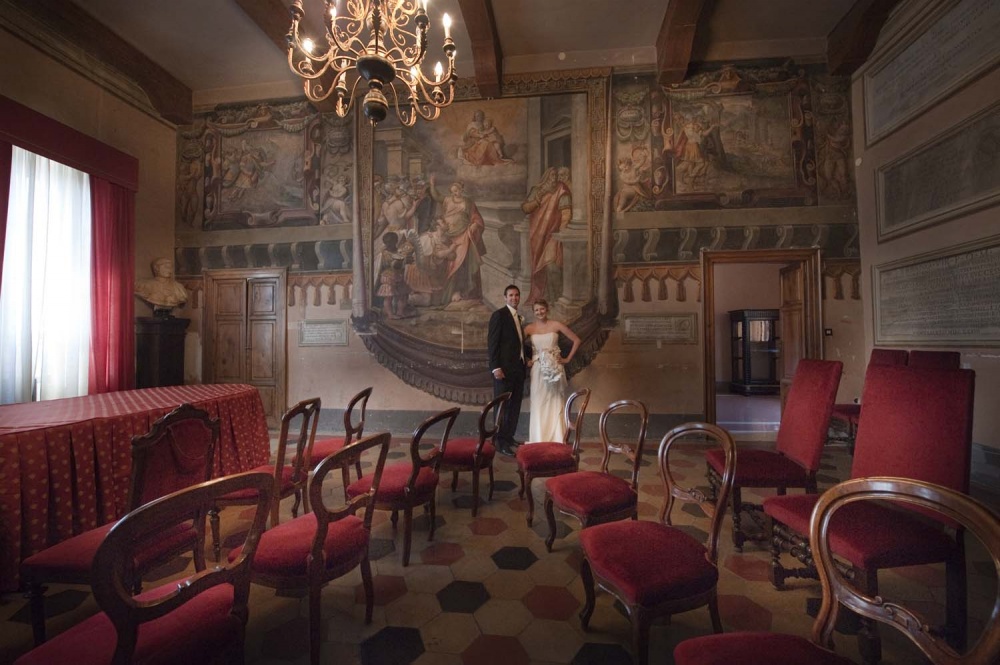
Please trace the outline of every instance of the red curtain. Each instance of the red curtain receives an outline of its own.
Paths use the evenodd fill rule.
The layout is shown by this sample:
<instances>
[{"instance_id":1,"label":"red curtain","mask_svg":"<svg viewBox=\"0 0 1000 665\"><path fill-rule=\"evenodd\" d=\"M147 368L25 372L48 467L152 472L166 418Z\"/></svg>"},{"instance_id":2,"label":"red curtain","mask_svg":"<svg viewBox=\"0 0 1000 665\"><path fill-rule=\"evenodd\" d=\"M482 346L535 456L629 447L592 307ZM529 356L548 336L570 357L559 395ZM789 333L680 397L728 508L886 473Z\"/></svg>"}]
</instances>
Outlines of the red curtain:
<instances>
[{"instance_id":1,"label":"red curtain","mask_svg":"<svg viewBox=\"0 0 1000 665\"><path fill-rule=\"evenodd\" d=\"M0 281L2 281L2 270L6 232L10 183L12 160L12 144L4 141L0 140Z\"/></svg>"},{"instance_id":2,"label":"red curtain","mask_svg":"<svg viewBox=\"0 0 1000 665\"><path fill-rule=\"evenodd\" d=\"M135 195L132 191L91 174L92 242L92 279L91 349L88 394L127 390L134 387L134 336L133 331L134 299L134 239Z\"/></svg>"}]
</instances>

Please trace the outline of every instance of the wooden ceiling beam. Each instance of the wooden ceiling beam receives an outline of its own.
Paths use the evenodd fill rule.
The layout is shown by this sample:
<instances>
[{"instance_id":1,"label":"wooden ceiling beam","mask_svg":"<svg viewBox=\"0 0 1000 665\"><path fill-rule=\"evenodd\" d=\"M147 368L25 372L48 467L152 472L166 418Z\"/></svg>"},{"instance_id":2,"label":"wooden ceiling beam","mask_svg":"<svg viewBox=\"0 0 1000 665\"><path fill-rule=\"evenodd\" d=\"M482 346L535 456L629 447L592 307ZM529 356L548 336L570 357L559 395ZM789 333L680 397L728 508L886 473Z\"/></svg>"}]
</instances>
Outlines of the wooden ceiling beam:
<instances>
[{"instance_id":1,"label":"wooden ceiling beam","mask_svg":"<svg viewBox=\"0 0 1000 665\"><path fill-rule=\"evenodd\" d=\"M165 119L179 125L190 124L193 118L191 89L159 65L74 3L67 0L33 0L22 4L21 9L62 36L71 43L132 79L146 94L155 110Z\"/></svg>"},{"instance_id":2,"label":"wooden ceiling beam","mask_svg":"<svg viewBox=\"0 0 1000 665\"><path fill-rule=\"evenodd\" d=\"M827 63L830 73L837 75L850 75L864 63L874 48L881 30L890 14L900 0L858 0L840 20L827 37Z\"/></svg>"},{"instance_id":3,"label":"wooden ceiling beam","mask_svg":"<svg viewBox=\"0 0 1000 665\"><path fill-rule=\"evenodd\" d=\"M657 80L663 86L684 82L691 57L694 42L705 0L670 0L656 42L657 66Z\"/></svg>"},{"instance_id":4,"label":"wooden ceiling beam","mask_svg":"<svg viewBox=\"0 0 1000 665\"><path fill-rule=\"evenodd\" d=\"M503 55L491 0L459 0L459 4L470 40L475 71L475 80L481 96L485 98L498 98L502 95Z\"/></svg>"}]
</instances>

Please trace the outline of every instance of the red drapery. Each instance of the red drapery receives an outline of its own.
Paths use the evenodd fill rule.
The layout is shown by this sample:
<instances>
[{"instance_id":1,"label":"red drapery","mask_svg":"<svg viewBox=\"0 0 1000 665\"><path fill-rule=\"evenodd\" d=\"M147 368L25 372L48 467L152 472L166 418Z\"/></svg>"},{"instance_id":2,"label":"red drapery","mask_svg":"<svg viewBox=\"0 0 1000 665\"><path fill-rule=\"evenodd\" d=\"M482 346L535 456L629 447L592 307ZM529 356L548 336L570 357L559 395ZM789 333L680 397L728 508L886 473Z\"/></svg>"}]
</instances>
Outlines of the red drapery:
<instances>
[{"instance_id":1,"label":"red drapery","mask_svg":"<svg viewBox=\"0 0 1000 665\"><path fill-rule=\"evenodd\" d=\"M134 385L133 287L134 245L134 192L91 174L92 247L91 288L92 292L91 345L88 394L92 394L132 389Z\"/></svg>"}]
</instances>

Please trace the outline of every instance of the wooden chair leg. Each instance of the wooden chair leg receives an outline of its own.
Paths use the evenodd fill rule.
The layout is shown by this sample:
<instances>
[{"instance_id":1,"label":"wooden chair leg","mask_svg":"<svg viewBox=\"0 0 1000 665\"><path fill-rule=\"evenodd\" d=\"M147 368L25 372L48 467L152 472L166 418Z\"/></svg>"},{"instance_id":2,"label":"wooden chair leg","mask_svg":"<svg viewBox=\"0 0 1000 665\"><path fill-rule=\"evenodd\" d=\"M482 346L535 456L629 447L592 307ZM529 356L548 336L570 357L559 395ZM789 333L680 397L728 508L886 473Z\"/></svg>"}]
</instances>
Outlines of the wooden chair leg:
<instances>
[{"instance_id":1,"label":"wooden chair leg","mask_svg":"<svg viewBox=\"0 0 1000 665\"><path fill-rule=\"evenodd\" d=\"M769 573L769 579L775 589L782 589L784 585L785 575L785 570L781 562L782 549L781 540L777 532L773 519L769 519L771 536L771 565Z\"/></svg>"},{"instance_id":2,"label":"wooden chair leg","mask_svg":"<svg viewBox=\"0 0 1000 665\"><path fill-rule=\"evenodd\" d=\"M527 491L526 493L528 510L527 511L526 519L528 528L532 526L535 506L532 491L532 476L528 475L526 477L526 487Z\"/></svg>"},{"instance_id":3,"label":"wooden chair leg","mask_svg":"<svg viewBox=\"0 0 1000 665\"><path fill-rule=\"evenodd\" d=\"M365 595L365 623L370 624L372 620L374 601L374 591L370 560L366 555L360 565Z\"/></svg>"},{"instance_id":4,"label":"wooden chair leg","mask_svg":"<svg viewBox=\"0 0 1000 665\"><path fill-rule=\"evenodd\" d=\"M311 583L309 589L309 617L310 661L311 665L320 665L321 637L321 594L322 588L319 584Z\"/></svg>"},{"instance_id":5,"label":"wooden chair leg","mask_svg":"<svg viewBox=\"0 0 1000 665\"><path fill-rule=\"evenodd\" d=\"M586 602L579 615L581 621L581 625L584 631L589 631L589 623L596 605L595 583L589 561L584 557L581 563L581 568L580 572L585 594Z\"/></svg>"},{"instance_id":6,"label":"wooden chair leg","mask_svg":"<svg viewBox=\"0 0 1000 665\"><path fill-rule=\"evenodd\" d=\"M348 494L347 489L350 484L350 476L349 469L346 465L340 469L341 471L345 501L345 502L349 502L349 498Z\"/></svg>"},{"instance_id":7,"label":"wooden chair leg","mask_svg":"<svg viewBox=\"0 0 1000 665\"><path fill-rule=\"evenodd\" d=\"M718 603L718 598L716 593L713 593L708 603L709 610L714 632L717 633L723 633L723 628Z\"/></svg>"},{"instance_id":8,"label":"wooden chair leg","mask_svg":"<svg viewBox=\"0 0 1000 665\"><path fill-rule=\"evenodd\" d=\"M404 532L403 541L404 545L403 558L403 566L406 567L409 563L411 547L412 517L412 507L407 507L404 511Z\"/></svg>"},{"instance_id":9,"label":"wooden chair leg","mask_svg":"<svg viewBox=\"0 0 1000 665\"><path fill-rule=\"evenodd\" d=\"M472 516L476 517L478 513L479 501L479 469L475 468L472 473L473 477L472 488L473 497L472 512Z\"/></svg>"},{"instance_id":10,"label":"wooden chair leg","mask_svg":"<svg viewBox=\"0 0 1000 665\"><path fill-rule=\"evenodd\" d=\"M432 494L429 503L428 501L430 523L429 530L428 541L432 541L434 537L436 526L436 494Z\"/></svg>"},{"instance_id":11,"label":"wooden chair leg","mask_svg":"<svg viewBox=\"0 0 1000 665\"><path fill-rule=\"evenodd\" d=\"M548 552L552 552L552 546L555 539L557 527L555 518L553 501L550 493L546 489L544 504L549 530L549 534L546 538L545 544Z\"/></svg>"},{"instance_id":12,"label":"wooden chair leg","mask_svg":"<svg viewBox=\"0 0 1000 665\"><path fill-rule=\"evenodd\" d=\"M639 665L648 665L649 660L648 653L649 632L651 619L643 609L639 607L633 607L631 612L633 657L634 661Z\"/></svg>"},{"instance_id":13,"label":"wooden chair leg","mask_svg":"<svg viewBox=\"0 0 1000 665\"><path fill-rule=\"evenodd\" d=\"M457 490L458 478L458 471L453 471L453 474L451 486L451 491L454 492Z\"/></svg>"},{"instance_id":14,"label":"wooden chair leg","mask_svg":"<svg viewBox=\"0 0 1000 665\"><path fill-rule=\"evenodd\" d=\"M302 502L302 490L297 490L295 493L295 499L293 503L292 510L293 519L294 518L298 517L298 509ZM276 526L278 523L277 518L271 526ZM276 518L278 514L276 509L275 514ZM304 511L304 513L308 511Z\"/></svg>"},{"instance_id":15,"label":"wooden chair leg","mask_svg":"<svg viewBox=\"0 0 1000 665\"><path fill-rule=\"evenodd\" d=\"M743 544L746 539L741 527L741 523L742 501L740 487L734 484L731 490L732 504L732 520L733 524L732 531L732 538L735 550L738 552L743 552Z\"/></svg>"},{"instance_id":16,"label":"wooden chair leg","mask_svg":"<svg viewBox=\"0 0 1000 665\"><path fill-rule=\"evenodd\" d=\"M358 479L361 479L362 475L362 469L360 461L355 463L355 468Z\"/></svg>"},{"instance_id":17,"label":"wooden chair leg","mask_svg":"<svg viewBox=\"0 0 1000 665\"><path fill-rule=\"evenodd\" d=\"M45 594L47 587L39 583L33 582L29 585L26 596L29 601L31 623L32 627L34 642L34 646L38 646L46 641Z\"/></svg>"},{"instance_id":18,"label":"wooden chair leg","mask_svg":"<svg viewBox=\"0 0 1000 665\"><path fill-rule=\"evenodd\" d=\"M520 482L520 487L518 497L521 499L523 499L525 495L526 484L525 479L525 474L522 468L519 467L517 471L519 476Z\"/></svg>"},{"instance_id":19,"label":"wooden chair leg","mask_svg":"<svg viewBox=\"0 0 1000 665\"><path fill-rule=\"evenodd\" d=\"M390 520L394 531L397 527L398 519L398 511L394 509L391 513Z\"/></svg>"},{"instance_id":20,"label":"wooden chair leg","mask_svg":"<svg viewBox=\"0 0 1000 665\"><path fill-rule=\"evenodd\" d=\"M494 486L494 469L492 459L488 468L489 480L489 485L488 500L491 501L493 500Z\"/></svg>"},{"instance_id":21,"label":"wooden chair leg","mask_svg":"<svg viewBox=\"0 0 1000 665\"><path fill-rule=\"evenodd\" d=\"M861 617L861 628L857 635L859 652L863 663L867 665L873 665L881 661L881 642L878 629L878 623L873 620ZM854 568L854 583L863 594L873 597L878 596L878 585L877 570L869 570Z\"/></svg>"},{"instance_id":22,"label":"wooden chair leg","mask_svg":"<svg viewBox=\"0 0 1000 665\"><path fill-rule=\"evenodd\" d=\"M221 557L220 528L220 524L219 511L218 507L214 506L209 511L209 519L212 536L214 558L215 562L219 562Z\"/></svg>"}]
</instances>

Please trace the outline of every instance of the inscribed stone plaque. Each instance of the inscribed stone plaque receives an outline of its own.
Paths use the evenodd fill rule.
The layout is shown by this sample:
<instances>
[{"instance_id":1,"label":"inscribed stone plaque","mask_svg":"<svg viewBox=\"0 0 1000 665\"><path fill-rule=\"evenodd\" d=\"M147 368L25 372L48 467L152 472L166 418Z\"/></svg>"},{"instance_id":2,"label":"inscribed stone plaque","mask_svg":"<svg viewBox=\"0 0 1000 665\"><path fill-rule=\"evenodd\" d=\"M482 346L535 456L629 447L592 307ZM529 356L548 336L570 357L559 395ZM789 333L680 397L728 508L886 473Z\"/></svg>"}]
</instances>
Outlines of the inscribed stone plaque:
<instances>
[{"instance_id":1,"label":"inscribed stone plaque","mask_svg":"<svg viewBox=\"0 0 1000 665\"><path fill-rule=\"evenodd\" d=\"M1000 236L874 267L875 299L875 343L958 346L1000 346Z\"/></svg>"},{"instance_id":2,"label":"inscribed stone plaque","mask_svg":"<svg viewBox=\"0 0 1000 665\"><path fill-rule=\"evenodd\" d=\"M962 0L952 8L932 22L926 31L888 59L885 64L867 72L864 77L865 97L866 139L870 145L961 86L971 81L1000 60L1000 3L995 0Z\"/></svg>"},{"instance_id":3,"label":"inscribed stone plaque","mask_svg":"<svg viewBox=\"0 0 1000 665\"><path fill-rule=\"evenodd\" d=\"M299 322L299 346L348 346L348 325L346 320L312 320Z\"/></svg>"},{"instance_id":4,"label":"inscribed stone plaque","mask_svg":"<svg viewBox=\"0 0 1000 665\"><path fill-rule=\"evenodd\" d=\"M995 105L966 120L945 134L880 168L876 177L878 200L877 212L879 240L911 232L919 228L965 214L1000 201L1000 105Z\"/></svg>"},{"instance_id":5,"label":"inscribed stone plaque","mask_svg":"<svg viewBox=\"0 0 1000 665\"><path fill-rule=\"evenodd\" d=\"M664 342L672 344L690 344L697 343L697 316L694 312L687 314L663 315L656 316L636 315L624 317L624 341L628 343L649 342Z\"/></svg>"}]
</instances>

